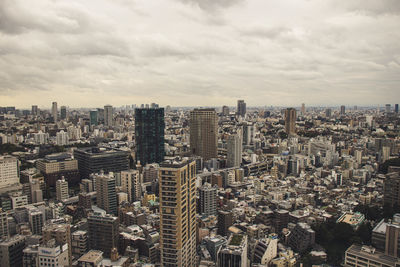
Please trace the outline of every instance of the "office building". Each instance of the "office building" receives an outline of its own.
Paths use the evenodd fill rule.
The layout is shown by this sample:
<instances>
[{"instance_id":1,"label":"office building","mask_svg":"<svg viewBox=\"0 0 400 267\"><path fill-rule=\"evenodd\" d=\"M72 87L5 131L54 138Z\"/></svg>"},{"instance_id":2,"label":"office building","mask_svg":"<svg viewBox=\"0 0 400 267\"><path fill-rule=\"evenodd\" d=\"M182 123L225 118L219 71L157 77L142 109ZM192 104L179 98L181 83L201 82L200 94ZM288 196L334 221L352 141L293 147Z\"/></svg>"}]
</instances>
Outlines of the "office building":
<instances>
[{"instance_id":1,"label":"office building","mask_svg":"<svg viewBox=\"0 0 400 267\"><path fill-rule=\"evenodd\" d=\"M241 130L238 130L238 132L229 136L228 138L227 145L227 167L240 167L240 166L242 162L242 134Z\"/></svg>"},{"instance_id":2,"label":"office building","mask_svg":"<svg viewBox=\"0 0 400 267\"><path fill-rule=\"evenodd\" d=\"M303 103L302 102L301 111L301 115L304 116L306 112L305 104Z\"/></svg>"},{"instance_id":3,"label":"office building","mask_svg":"<svg viewBox=\"0 0 400 267\"><path fill-rule=\"evenodd\" d=\"M39 265L39 260L38 253L39 253L38 249L39 245L30 245L24 249L23 252L23 267L38 267Z\"/></svg>"},{"instance_id":4,"label":"office building","mask_svg":"<svg viewBox=\"0 0 400 267\"><path fill-rule=\"evenodd\" d=\"M257 240L254 250L253 255L253 263L257 263L268 266L271 260L277 257L278 237L276 234L272 234L265 238Z\"/></svg>"},{"instance_id":5,"label":"office building","mask_svg":"<svg viewBox=\"0 0 400 267\"><path fill-rule=\"evenodd\" d=\"M38 112L38 106L36 105L32 105L31 111L31 115L35 116L39 115Z\"/></svg>"},{"instance_id":6,"label":"office building","mask_svg":"<svg viewBox=\"0 0 400 267\"><path fill-rule=\"evenodd\" d=\"M104 107L104 125L109 127L113 126L113 107L111 105L107 105L105 106Z\"/></svg>"},{"instance_id":7,"label":"office building","mask_svg":"<svg viewBox=\"0 0 400 267\"><path fill-rule=\"evenodd\" d=\"M387 205L392 207L396 206L400 206L400 173L398 172L391 172L393 173L388 173L385 180L384 181L384 205Z\"/></svg>"},{"instance_id":8,"label":"office building","mask_svg":"<svg viewBox=\"0 0 400 267\"><path fill-rule=\"evenodd\" d=\"M229 116L230 111L228 106L225 106L225 104L222 108L222 115L227 116Z\"/></svg>"},{"instance_id":9,"label":"office building","mask_svg":"<svg viewBox=\"0 0 400 267\"><path fill-rule=\"evenodd\" d=\"M102 173L94 175L97 197L97 206L102 209L106 211L107 213L117 215L117 207L116 184L116 180L112 174L107 174Z\"/></svg>"},{"instance_id":10,"label":"office building","mask_svg":"<svg viewBox=\"0 0 400 267\"><path fill-rule=\"evenodd\" d=\"M68 248L68 244L59 245L54 242L54 240L50 240L44 244L40 245L38 249L38 255L39 267L50 267L48 266L60 267L69 266L70 264L68 255L69 251Z\"/></svg>"},{"instance_id":11,"label":"office building","mask_svg":"<svg viewBox=\"0 0 400 267\"><path fill-rule=\"evenodd\" d=\"M0 266L5 267L11 267L22 266L23 264L23 251L25 247L25 244L26 240L25 236L20 235L16 235L9 239L0 242Z\"/></svg>"},{"instance_id":12,"label":"office building","mask_svg":"<svg viewBox=\"0 0 400 267\"><path fill-rule=\"evenodd\" d=\"M400 266L400 259L392 256L386 255L383 253L376 250L375 248L367 246L360 246L354 244L348 248L345 253L344 266L359 267L396 267Z\"/></svg>"},{"instance_id":13,"label":"office building","mask_svg":"<svg viewBox=\"0 0 400 267\"><path fill-rule=\"evenodd\" d=\"M0 156L0 188L4 188L12 185L19 184L19 163L17 158L10 156Z\"/></svg>"},{"instance_id":14,"label":"office building","mask_svg":"<svg viewBox=\"0 0 400 267\"><path fill-rule=\"evenodd\" d=\"M90 125L98 125L99 120L98 117L98 110L91 110L90 113Z\"/></svg>"},{"instance_id":15,"label":"office building","mask_svg":"<svg viewBox=\"0 0 400 267\"><path fill-rule=\"evenodd\" d=\"M196 161L185 158L171 161L165 161L160 164L159 197L160 195L160 238L161 260L161 265L165 267L179 266L184 267L194 267L197 265L196 258L196 212L195 185Z\"/></svg>"},{"instance_id":16,"label":"office building","mask_svg":"<svg viewBox=\"0 0 400 267\"><path fill-rule=\"evenodd\" d=\"M287 108L285 111L285 130L288 135L292 135L296 133L296 109L292 108Z\"/></svg>"},{"instance_id":17,"label":"office building","mask_svg":"<svg viewBox=\"0 0 400 267\"><path fill-rule=\"evenodd\" d=\"M254 124L248 123L243 125L243 144L246 145L250 145L254 143L255 133L255 128Z\"/></svg>"},{"instance_id":18,"label":"office building","mask_svg":"<svg viewBox=\"0 0 400 267\"><path fill-rule=\"evenodd\" d=\"M63 178L71 185L78 184L80 179L79 175L78 164L78 160L74 159L70 154L66 153L62 153L58 154L47 155L44 159L37 160L36 165L37 169L43 174L46 185L52 187L56 187L56 181Z\"/></svg>"},{"instance_id":19,"label":"office building","mask_svg":"<svg viewBox=\"0 0 400 267\"><path fill-rule=\"evenodd\" d=\"M112 249L118 247L119 241L119 231L118 229L119 225L119 221L118 217L114 217L108 214L106 215L95 214L88 216L88 226L89 244L89 248L102 251L106 257L110 257Z\"/></svg>"},{"instance_id":20,"label":"office building","mask_svg":"<svg viewBox=\"0 0 400 267\"><path fill-rule=\"evenodd\" d=\"M346 111L346 109L344 105L343 104L340 108L340 115L345 115Z\"/></svg>"},{"instance_id":21,"label":"office building","mask_svg":"<svg viewBox=\"0 0 400 267\"><path fill-rule=\"evenodd\" d=\"M398 114L399 112L399 104L395 104L395 113Z\"/></svg>"},{"instance_id":22,"label":"office building","mask_svg":"<svg viewBox=\"0 0 400 267\"><path fill-rule=\"evenodd\" d=\"M135 109L135 130L136 152L136 162L139 162L143 166L149 163L159 163L163 161L165 153L164 148L164 132L165 128L164 115L164 108L158 108L158 105L153 108L145 108Z\"/></svg>"},{"instance_id":23,"label":"office building","mask_svg":"<svg viewBox=\"0 0 400 267\"><path fill-rule=\"evenodd\" d=\"M327 108L325 111L325 115L328 119L329 118L332 116L332 109L331 108Z\"/></svg>"},{"instance_id":24,"label":"office building","mask_svg":"<svg viewBox=\"0 0 400 267\"><path fill-rule=\"evenodd\" d=\"M127 193L128 195L128 201L131 202L140 201L141 197L141 189L140 174L138 170L130 170L128 171L122 171L121 174L121 191Z\"/></svg>"},{"instance_id":25,"label":"office building","mask_svg":"<svg viewBox=\"0 0 400 267\"><path fill-rule=\"evenodd\" d=\"M84 179L88 178L90 174L100 172L102 169L105 173L112 172L120 172L129 169L129 159L130 153L127 151L116 149L101 147L90 147L88 148L74 149L74 157L78 162L79 170L81 178Z\"/></svg>"},{"instance_id":26,"label":"office building","mask_svg":"<svg viewBox=\"0 0 400 267\"><path fill-rule=\"evenodd\" d=\"M87 231L86 231L79 230L72 233L71 244L72 242L72 256L75 258L79 258L87 252L89 248L88 234Z\"/></svg>"},{"instance_id":27,"label":"office building","mask_svg":"<svg viewBox=\"0 0 400 267\"><path fill-rule=\"evenodd\" d=\"M248 267L247 249L248 251L248 242L247 235L237 234L232 234L229 238L227 244L221 247L218 253L218 257L217 266L220 267Z\"/></svg>"},{"instance_id":28,"label":"office building","mask_svg":"<svg viewBox=\"0 0 400 267\"><path fill-rule=\"evenodd\" d=\"M43 240L45 243L54 240L56 245L63 246L66 244L68 248L68 250L67 254L69 259L68 260L71 264L72 262L72 252L71 231L71 226L68 224L47 224L43 227L42 232Z\"/></svg>"},{"instance_id":29,"label":"office building","mask_svg":"<svg viewBox=\"0 0 400 267\"><path fill-rule=\"evenodd\" d=\"M9 235L8 218L7 212L4 212L0 207L0 239L7 238Z\"/></svg>"},{"instance_id":30,"label":"office building","mask_svg":"<svg viewBox=\"0 0 400 267\"><path fill-rule=\"evenodd\" d=\"M53 122L55 122L55 124L58 120L58 113L57 102L52 102L52 107L51 111Z\"/></svg>"},{"instance_id":31,"label":"office building","mask_svg":"<svg viewBox=\"0 0 400 267\"><path fill-rule=\"evenodd\" d=\"M211 186L210 184L206 183L204 185L199 188L199 211L201 216L206 217L213 215L216 216L217 214L217 191L218 187L216 186Z\"/></svg>"},{"instance_id":32,"label":"office building","mask_svg":"<svg viewBox=\"0 0 400 267\"><path fill-rule=\"evenodd\" d=\"M222 236L227 236L229 227L233 225L233 216L232 211L228 211L220 210L218 212L218 225L217 223L218 228L217 233Z\"/></svg>"},{"instance_id":33,"label":"office building","mask_svg":"<svg viewBox=\"0 0 400 267\"><path fill-rule=\"evenodd\" d=\"M65 120L67 117L67 110L66 106L61 106L60 111L60 116L61 120Z\"/></svg>"},{"instance_id":34,"label":"office building","mask_svg":"<svg viewBox=\"0 0 400 267\"><path fill-rule=\"evenodd\" d=\"M56 181L56 197L58 201L62 201L68 198L69 198L68 187L68 182L62 176L62 179Z\"/></svg>"},{"instance_id":35,"label":"office building","mask_svg":"<svg viewBox=\"0 0 400 267\"><path fill-rule=\"evenodd\" d=\"M386 113L390 113L391 111L391 104L386 104L385 107L385 111Z\"/></svg>"},{"instance_id":36,"label":"office building","mask_svg":"<svg viewBox=\"0 0 400 267\"><path fill-rule=\"evenodd\" d=\"M237 103L237 115L240 116L244 117L246 114L246 102L245 104L244 100L238 100Z\"/></svg>"},{"instance_id":37,"label":"office building","mask_svg":"<svg viewBox=\"0 0 400 267\"><path fill-rule=\"evenodd\" d=\"M208 160L217 157L218 127L218 118L216 113L214 109L195 109L190 112L190 144L191 154L201 156L204 160Z\"/></svg>"},{"instance_id":38,"label":"office building","mask_svg":"<svg viewBox=\"0 0 400 267\"><path fill-rule=\"evenodd\" d=\"M57 131L56 138L56 145L60 146L64 146L69 144L69 138L68 133L63 130L62 130L58 132Z\"/></svg>"},{"instance_id":39,"label":"office building","mask_svg":"<svg viewBox=\"0 0 400 267\"><path fill-rule=\"evenodd\" d=\"M29 222L32 234L36 234L41 235L42 233L42 228L44 224L45 218L43 217L45 217L42 211L36 208L33 208L29 210L28 213Z\"/></svg>"}]
</instances>

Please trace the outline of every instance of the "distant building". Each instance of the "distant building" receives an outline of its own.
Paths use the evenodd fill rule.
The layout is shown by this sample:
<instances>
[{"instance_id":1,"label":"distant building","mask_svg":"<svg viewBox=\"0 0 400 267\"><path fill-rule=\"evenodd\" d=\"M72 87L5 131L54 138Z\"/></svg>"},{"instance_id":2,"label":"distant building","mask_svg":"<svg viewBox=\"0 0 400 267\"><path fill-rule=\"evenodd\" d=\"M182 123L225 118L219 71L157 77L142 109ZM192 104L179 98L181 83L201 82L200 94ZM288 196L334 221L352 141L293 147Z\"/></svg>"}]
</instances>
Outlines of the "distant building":
<instances>
[{"instance_id":1,"label":"distant building","mask_svg":"<svg viewBox=\"0 0 400 267\"><path fill-rule=\"evenodd\" d=\"M56 123L58 120L58 115L57 102L52 102L52 111L51 109L53 121L54 122Z\"/></svg>"},{"instance_id":2,"label":"distant building","mask_svg":"<svg viewBox=\"0 0 400 267\"><path fill-rule=\"evenodd\" d=\"M296 133L296 109L292 108L287 108L285 111L285 130L288 135L292 135Z\"/></svg>"},{"instance_id":3,"label":"distant building","mask_svg":"<svg viewBox=\"0 0 400 267\"><path fill-rule=\"evenodd\" d=\"M67 110L66 106L61 106L60 111L60 117L63 121L64 120L67 118Z\"/></svg>"},{"instance_id":4,"label":"distant building","mask_svg":"<svg viewBox=\"0 0 400 267\"><path fill-rule=\"evenodd\" d=\"M305 223L299 222L291 232L290 234L288 243L291 248L295 251L299 252L303 252L307 250L310 247L315 244L315 231L311 229L309 225Z\"/></svg>"},{"instance_id":5,"label":"distant building","mask_svg":"<svg viewBox=\"0 0 400 267\"><path fill-rule=\"evenodd\" d=\"M140 174L138 170L130 170L126 171L121 171L121 191L127 193L128 195L128 201L131 202L140 201L141 197L141 187Z\"/></svg>"},{"instance_id":6,"label":"distant building","mask_svg":"<svg viewBox=\"0 0 400 267\"><path fill-rule=\"evenodd\" d=\"M227 145L227 167L240 167L240 166L242 162L242 131L238 129L238 132L229 136L228 138Z\"/></svg>"},{"instance_id":7,"label":"distant building","mask_svg":"<svg viewBox=\"0 0 400 267\"><path fill-rule=\"evenodd\" d=\"M201 156L204 160L208 160L217 157L217 144L218 140L217 136L218 132L218 118L215 109L195 109L190 112L190 144L191 154Z\"/></svg>"},{"instance_id":8,"label":"distant building","mask_svg":"<svg viewBox=\"0 0 400 267\"><path fill-rule=\"evenodd\" d=\"M301 115L304 116L306 112L305 104L303 103L302 102L301 109Z\"/></svg>"},{"instance_id":9,"label":"distant building","mask_svg":"<svg viewBox=\"0 0 400 267\"><path fill-rule=\"evenodd\" d=\"M246 114L246 102L245 104L244 100L238 100L237 105L237 114L240 116L244 117Z\"/></svg>"},{"instance_id":10,"label":"distant building","mask_svg":"<svg viewBox=\"0 0 400 267\"><path fill-rule=\"evenodd\" d=\"M90 147L88 148L74 149L74 157L78 162L79 169L80 175L82 179L88 178L90 174L100 172L102 169L105 173L112 172L118 172L130 169L129 168L129 160L130 152L122 150L102 147Z\"/></svg>"},{"instance_id":11,"label":"distant building","mask_svg":"<svg viewBox=\"0 0 400 267\"><path fill-rule=\"evenodd\" d=\"M36 105L32 105L31 113L34 117L35 116L39 115L38 110L38 106Z\"/></svg>"},{"instance_id":12,"label":"distant building","mask_svg":"<svg viewBox=\"0 0 400 267\"><path fill-rule=\"evenodd\" d=\"M217 215L217 191L218 187L213 187L209 184L207 183L205 184L199 188L200 211L200 215L206 217L213 215Z\"/></svg>"},{"instance_id":13,"label":"distant building","mask_svg":"<svg viewBox=\"0 0 400 267\"><path fill-rule=\"evenodd\" d=\"M400 173L398 172L391 172L393 173L388 173L385 180L384 181L384 205L388 205L392 207L396 206L400 206Z\"/></svg>"},{"instance_id":14,"label":"distant building","mask_svg":"<svg viewBox=\"0 0 400 267\"><path fill-rule=\"evenodd\" d=\"M12 185L19 184L19 163L17 158L10 156L0 156L0 188L4 188Z\"/></svg>"},{"instance_id":15,"label":"distant building","mask_svg":"<svg viewBox=\"0 0 400 267\"><path fill-rule=\"evenodd\" d=\"M106 211L107 213L117 215L117 205L116 184L115 177L110 174L106 175L102 173L94 175L96 187L97 197L97 206L102 209Z\"/></svg>"},{"instance_id":16,"label":"distant building","mask_svg":"<svg viewBox=\"0 0 400 267\"><path fill-rule=\"evenodd\" d=\"M113 126L113 107L111 105L107 105L105 106L104 107L104 125L109 127Z\"/></svg>"},{"instance_id":17,"label":"distant building","mask_svg":"<svg viewBox=\"0 0 400 267\"><path fill-rule=\"evenodd\" d=\"M229 115L230 111L228 106L223 106L222 109L222 115L227 116Z\"/></svg>"},{"instance_id":18,"label":"distant building","mask_svg":"<svg viewBox=\"0 0 400 267\"><path fill-rule=\"evenodd\" d=\"M345 115L346 111L346 108L343 104L340 108L340 115Z\"/></svg>"},{"instance_id":19,"label":"distant building","mask_svg":"<svg viewBox=\"0 0 400 267\"><path fill-rule=\"evenodd\" d=\"M94 126L98 125L99 121L98 112L98 110L91 110L90 113L90 125L96 125Z\"/></svg>"},{"instance_id":20,"label":"distant building","mask_svg":"<svg viewBox=\"0 0 400 267\"><path fill-rule=\"evenodd\" d=\"M164 108L159 108L158 105L153 108L145 108L135 109L135 130L136 152L136 162L140 162L140 164L144 166L145 164L152 163L159 163L163 161L165 153L164 148L164 132L165 128L164 115Z\"/></svg>"},{"instance_id":21,"label":"distant building","mask_svg":"<svg viewBox=\"0 0 400 267\"><path fill-rule=\"evenodd\" d=\"M331 108L327 108L325 111L325 115L328 119L329 118L332 116L332 109Z\"/></svg>"},{"instance_id":22,"label":"distant building","mask_svg":"<svg viewBox=\"0 0 400 267\"><path fill-rule=\"evenodd\" d=\"M68 187L68 182L62 176L62 179L56 181L56 197L58 201L62 201L68 198L69 198Z\"/></svg>"}]
</instances>

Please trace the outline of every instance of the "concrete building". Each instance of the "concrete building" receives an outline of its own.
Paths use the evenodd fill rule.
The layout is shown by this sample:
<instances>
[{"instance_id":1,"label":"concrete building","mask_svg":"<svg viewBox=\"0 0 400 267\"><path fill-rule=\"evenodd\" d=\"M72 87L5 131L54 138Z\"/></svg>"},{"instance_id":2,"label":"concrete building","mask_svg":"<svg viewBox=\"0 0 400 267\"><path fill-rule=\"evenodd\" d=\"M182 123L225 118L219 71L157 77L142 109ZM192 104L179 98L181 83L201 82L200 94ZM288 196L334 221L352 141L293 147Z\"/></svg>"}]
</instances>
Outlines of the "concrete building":
<instances>
[{"instance_id":1,"label":"concrete building","mask_svg":"<svg viewBox=\"0 0 400 267\"><path fill-rule=\"evenodd\" d=\"M392 207L395 206L400 206L400 173L398 172L391 172L393 173L388 173L385 180L384 181L384 204Z\"/></svg>"},{"instance_id":2,"label":"concrete building","mask_svg":"<svg viewBox=\"0 0 400 267\"><path fill-rule=\"evenodd\" d=\"M240 166L242 162L242 131L238 130L237 134L233 134L228 137L227 146L227 166L228 168L233 167L240 167Z\"/></svg>"},{"instance_id":3,"label":"concrete building","mask_svg":"<svg viewBox=\"0 0 400 267\"><path fill-rule=\"evenodd\" d=\"M114 126L113 125L113 107L111 105L108 105L104 106L104 125L110 127Z\"/></svg>"},{"instance_id":4,"label":"concrete building","mask_svg":"<svg viewBox=\"0 0 400 267\"><path fill-rule=\"evenodd\" d=\"M244 100L238 100L237 103L237 114L240 116L244 117L246 114L246 102L245 104Z\"/></svg>"},{"instance_id":5,"label":"concrete building","mask_svg":"<svg viewBox=\"0 0 400 267\"><path fill-rule=\"evenodd\" d=\"M0 188L4 188L9 186L14 185L19 183L19 163L17 159L17 158L10 156L0 156Z\"/></svg>"},{"instance_id":6,"label":"concrete building","mask_svg":"<svg viewBox=\"0 0 400 267\"><path fill-rule=\"evenodd\" d=\"M23 267L38 267L39 265L39 258L38 253L39 253L38 249L39 245L30 245L23 250Z\"/></svg>"},{"instance_id":7,"label":"concrete building","mask_svg":"<svg viewBox=\"0 0 400 267\"><path fill-rule=\"evenodd\" d=\"M217 157L217 150L218 118L215 109L195 109L190 112L190 144L191 154L195 155L200 156L205 160Z\"/></svg>"},{"instance_id":8,"label":"concrete building","mask_svg":"<svg viewBox=\"0 0 400 267\"><path fill-rule=\"evenodd\" d=\"M278 240L279 240L277 235L276 234L272 234L267 238L258 240L256 243L254 250L253 257L253 263L257 263L268 266L271 260L275 258L277 255Z\"/></svg>"},{"instance_id":9,"label":"concrete building","mask_svg":"<svg viewBox=\"0 0 400 267\"><path fill-rule=\"evenodd\" d=\"M159 194L160 198L160 236L161 264L165 267L179 266L186 267L192 267L196 266L196 211L195 187L196 161L185 158L162 162L160 165Z\"/></svg>"},{"instance_id":10,"label":"concrete building","mask_svg":"<svg viewBox=\"0 0 400 267\"><path fill-rule=\"evenodd\" d=\"M56 197L58 201L62 201L69 198L68 187L68 182L62 176L62 179L56 181Z\"/></svg>"},{"instance_id":11,"label":"concrete building","mask_svg":"<svg viewBox=\"0 0 400 267\"><path fill-rule=\"evenodd\" d=\"M305 223L299 222L291 232L289 237L288 244L294 251L299 252L304 252L310 247L315 244L315 231L311 229L309 225Z\"/></svg>"},{"instance_id":12,"label":"concrete building","mask_svg":"<svg viewBox=\"0 0 400 267\"><path fill-rule=\"evenodd\" d=\"M138 170L130 170L126 171L121 171L121 191L127 193L128 195L128 201L131 202L140 201L141 197L141 187L140 174Z\"/></svg>"},{"instance_id":13,"label":"concrete building","mask_svg":"<svg viewBox=\"0 0 400 267\"><path fill-rule=\"evenodd\" d=\"M57 102L52 102L52 107L51 112L54 124L55 123L58 121L58 113Z\"/></svg>"},{"instance_id":14,"label":"concrete building","mask_svg":"<svg viewBox=\"0 0 400 267\"><path fill-rule=\"evenodd\" d=\"M37 169L43 174L45 181L46 185L52 187L56 187L56 181L64 177L66 181L70 184L78 184L79 178L78 161L71 156L70 154L66 153L60 153L56 154L48 155L43 159L37 161L36 164Z\"/></svg>"},{"instance_id":15,"label":"concrete building","mask_svg":"<svg viewBox=\"0 0 400 267\"><path fill-rule=\"evenodd\" d=\"M0 239L6 238L9 237L8 219L8 215L7 212L3 212L1 208L0 209Z\"/></svg>"},{"instance_id":16,"label":"concrete building","mask_svg":"<svg viewBox=\"0 0 400 267\"><path fill-rule=\"evenodd\" d=\"M247 235L236 234L232 234L229 238L227 244L221 247L218 253L217 266L220 267L248 267L248 260L247 256L248 244Z\"/></svg>"},{"instance_id":17,"label":"concrete building","mask_svg":"<svg viewBox=\"0 0 400 267\"><path fill-rule=\"evenodd\" d=\"M9 239L3 240L5 241L0 242L0 265L3 267L10 267L23 266L23 251L25 247L25 244L26 240L25 236L20 235L16 235Z\"/></svg>"},{"instance_id":18,"label":"concrete building","mask_svg":"<svg viewBox=\"0 0 400 267\"><path fill-rule=\"evenodd\" d=\"M32 234L36 234L41 235L42 233L42 228L44 224L44 215L42 211L36 208L33 208L28 211L29 222Z\"/></svg>"},{"instance_id":19,"label":"concrete building","mask_svg":"<svg viewBox=\"0 0 400 267\"><path fill-rule=\"evenodd\" d=\"M68 266L70 265L68 255L68 244L58 245L53 241L55 240L51 240L44 244L39 246L38 251L39 267L50 267L48 266L61 267Z\"/></svg>"},{"instance_id":20,"label":"concrete building","mask_svg":"<svg viewBox=\"0 0 400 267\"><path fill-rule=\"evenodd\" d=\"M398 267L400 264L400 259L392 256L385 255L384 253L378 251L377 252L375 248L366 246L352 245L346 250L345 255L344 266L349 267L347 266L356 267Z\"/></svg>"},{"instance_id":21,"label":"concrete building","mask_svg":"<svg viewBox=\"0 0 400 267\"><path fill-rule=\"evenodd\" d=\"M292 135L296 133L296 109L292 108L287 108L285 111L285 130L288 135Z\"/></svg>"},{"instance_id":22,"label":"concrete building","mask_svg":"<svg viewBox=\"0 0 400 267\"><path fill-rule=\"evenodd\" d=\"M75 258L79 258L87 252L89 248L88 234L87 231L86 231L79 230L72 233L71 244L72 242L72 256Z\"/></svg>"},{"instance_id":23,"label":"concrete building","mask_svg":"<svg viewBox=\"0 0 400 267\"><path fill-rule=\"evenodd\" d=\"M233 223L233 216L232 211L228 211L220 210L218 212L218 225L217 223L218 228L217 233L222 236L227 236L228 234L228 229Z\"/></svg>"},{"instance_id":24,"label":"concrete building","mask_svg":"<svg viewBox=\"0 0 400 267\"><path fill-rule=\"evenodd\" d=\"M107 212L107 213L117 215L117 206L116 185L116 181L113 175L111 174L106 175L102 173L94 175L97 195L97 207L101 208Z\"/></svg>"},{"instance_id":25,"label":"concrete building","mask_svg":"<svg viewBox=\"0 0 400 267\"><path fill-rule=\"evenodd\" d=\"M217 191L218 187L213 186L213 188L210 184L206 183L204 185L199 188L199 201L200 199L199 207L200 215L206 217L213 215L216 216L217 214Z\"/></svg>"},{"instance_id":26,"label":"concrete building","mask_svg":"<svg viewBox=\"0 0 400 267\"><path fill-rule=\"evenodd\" d=\"M72 252L71 231L71 226L68 224L46 224L42 229L42 234L44 243L45 242L47 242L51 240L54 240L56 245L64 246L64 244L68 244L68 262L72 263Z\"/></svg>"},{"instance_id":27,"label":"concrete building","mask_svg":"<svg viewBox=\"0 0 400 267\"><path fill-rule=\"evenodd\" d=\"M114 217L110 215L91 214L88 218L89 248L102 251L106 257L110 257L112 249L118 247L119 241L119 233L118 229L119 225L119 221L118 217Z\"/></svg>"},{"instance_id":28,"label":"concrete building","mask_svg":"<svg viewBox=\"0 0 400 267\"><path fill-rule=\"evenodd\" d=\"M67 117L67 110L66 106L61 106L60 111L60 116L61 120L65 120Z\"/></svg>"}]
</instances>

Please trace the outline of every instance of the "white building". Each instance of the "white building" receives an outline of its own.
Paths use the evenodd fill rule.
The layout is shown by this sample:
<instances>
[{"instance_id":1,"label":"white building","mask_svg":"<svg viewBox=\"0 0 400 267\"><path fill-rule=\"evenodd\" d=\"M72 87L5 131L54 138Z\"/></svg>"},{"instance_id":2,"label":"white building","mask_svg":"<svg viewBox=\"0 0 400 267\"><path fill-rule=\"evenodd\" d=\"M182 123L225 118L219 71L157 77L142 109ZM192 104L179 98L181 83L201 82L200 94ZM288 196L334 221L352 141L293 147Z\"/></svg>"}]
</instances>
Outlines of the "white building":
<instances>
[{"instance_id":1,"label":"white building","mask_svg":"<svg viewBox=\"0 0 400 267\"><path fill-rule=\"evenodd\" d=\"M0 159L0 188L2 188L19 183L19 164L17 158L10 156L1 156Z\"/></svg>"},{"instance_id":2,"label":"white building","mask_svg":"<svg viewBox=\"0 0 400 267\"><path fill-rule=\"evenodd\" d=\"M57 200L62 201L69 198L68 189L68 182L66 181L65 180L63 176L62 179L56 181L56 194Z\"/></svg>"},{"instance_id":3,"label":"white building","mask_svg":"<svg viewBox=\"0 0 400 267\"><path fill-rule=\"evenodd\" d=\"M69 141L68 134L62 130L56 134L56 144L60 146L68 145Z\"/></svg>"},{"instance_id":4,"label":"white building","mask_svg":"<svg viewBox=\"0 0 400 267\"><path fill-rule=\"evenodd\" d=\"M39 262L39 267L58 267L69 266L68 244L65 244L60 246L55 244L54 240L52 240L53 242L49 241L47 245L39 246L38 250Z\"/></svg>"}]
</instances>

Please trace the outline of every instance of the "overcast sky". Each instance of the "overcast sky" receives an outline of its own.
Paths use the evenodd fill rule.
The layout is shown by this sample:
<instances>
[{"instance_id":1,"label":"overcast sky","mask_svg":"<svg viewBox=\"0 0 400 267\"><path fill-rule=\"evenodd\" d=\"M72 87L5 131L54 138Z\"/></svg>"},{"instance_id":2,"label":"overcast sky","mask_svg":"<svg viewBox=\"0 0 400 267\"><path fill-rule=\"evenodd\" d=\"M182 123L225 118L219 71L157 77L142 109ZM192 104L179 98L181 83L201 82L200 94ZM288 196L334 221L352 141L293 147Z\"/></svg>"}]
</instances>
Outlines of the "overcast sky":
<instances>
[{"instance_id":1,"label":"overcast sky","mask_svg":"<svg viewBox=\"0 0 400 267\"><path fill-rule=\"evenodd\" d=\"M72 107L95 107L110 104L115 106L156 102L162 105L183 106L205 106L236 105L237 99L244 99L249 106L262 105L299 106L303 101L307 105L370 105L400 102L400 0L67 0L0 0L0 106L30 107L33 103L48 109L53 101Z\"/></svg>"}]
</instances>

